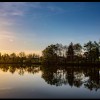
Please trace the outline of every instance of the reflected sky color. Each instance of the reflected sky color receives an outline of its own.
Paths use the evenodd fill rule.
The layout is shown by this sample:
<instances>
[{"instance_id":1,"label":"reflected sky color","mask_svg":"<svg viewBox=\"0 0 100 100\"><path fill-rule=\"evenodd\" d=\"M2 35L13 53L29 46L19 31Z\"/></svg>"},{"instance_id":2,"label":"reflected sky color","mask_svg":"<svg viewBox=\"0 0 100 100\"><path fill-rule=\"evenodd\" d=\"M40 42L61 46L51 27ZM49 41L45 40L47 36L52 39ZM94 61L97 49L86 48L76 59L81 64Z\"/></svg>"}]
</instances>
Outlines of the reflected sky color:
<instances>
[{"instance_id":1,"label":"reflected sky color","mask_svg":"<svg viewBox=\"0 0 100 100\"><path fill-rule=\"evenodd\" d=\"M82 44L87 42L90 40L94 41L94 40L98 41L100 36L100 3L98 2L89 2L91 3L85 2L75 2L77 3L71 2L54 2L56 3L50 2L32 2L34 3L26 2L1 2L0 5L0 52L9 52L7 53L14 52L18 52L23 51L27 53L34 52L38 54L41 54L41 52L44 48L50 44L55 43L61 43L64 45L69 44L71 41L75 43L78 42Z\"/></svg>"},{"instance_id":2,"label":"reflected sky color","mask_svg":"<svg viewBox=\"0 0 100 100\"><path fill-rule=\"evenodd\" d=\"M80 67L75 67L73 71L71 67L67 68L67 67L60 69L59 70L60 73L58 73L57 69L60 67L57 67L55 73L52 69L52 68L49 69L44 67L34 66L25 66L21 67L17 65L10 65L11 67L8 65L0 65L0 98L74 98L72 99L81 98L100 98L100 79L98 84L97 82L96 76L96 74L94 79L94 74L100 71L100 68L96 68L96 65L95 68L86 68L83 66L85 68ZM89 88L88 89L85 85L87 82L89 86ZM82 82L82 84L78 85L78 88L76 84L78 83ZM69 79L71 79L72 78L74 73L74 81ZM72 82L72 83L74 85L68 84ZM11 72L15 69L14 73ZM97 91L95 89L96 87L98 88ZM49 80L52 83L48 83ZM72 76L70 76L72 71ZM66 74L64 77L62 76L65 74ZM91 85L92 81L94 83ZM45 76L43 79L43 75ZM65 83L64 81L66 81L66 85ZM54 84L57 83L58 85ZM99 87L96 86L97 84ZM37 71L37 72L34 71L38 70ZM49 71L49 72L47 71L48 69ZM22 72L23 70L24 72L24 73ZM57 78L58 80L58 81L56 80ZM91 82L88 81L91 80ZM100 73L99 76L100 78ZM84 82L87 81L86 83ZM54 65L53 67L55 67ZM53 78L52 76L53 74ZM91 89L92 87L92 91ZM22 73L24 74L21 74ZM69 78L68 77L69 75ZM54 81L55 80L57 81Z\"/></svg>"}]
</instances>

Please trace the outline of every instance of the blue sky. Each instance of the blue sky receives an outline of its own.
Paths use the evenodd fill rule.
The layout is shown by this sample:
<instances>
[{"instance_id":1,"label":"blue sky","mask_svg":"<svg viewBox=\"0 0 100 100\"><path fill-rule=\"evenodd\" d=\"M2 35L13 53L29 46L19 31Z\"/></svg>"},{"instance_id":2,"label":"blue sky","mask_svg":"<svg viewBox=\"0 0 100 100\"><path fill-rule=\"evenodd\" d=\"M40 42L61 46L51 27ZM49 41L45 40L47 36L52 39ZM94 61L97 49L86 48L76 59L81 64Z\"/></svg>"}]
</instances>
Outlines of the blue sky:
<instances>
[{"instance_id":1,"label":"blue sky","mask_svg":"<svg viewBox=\"0 0 100 100\"><path fill-rule=\"evenodd\" d=\"M1 2L0 5L0 51L3 52L19 52L23 51L29 53L33 53L41 54L41 51L47 46L51 44L60 43L64 44L62 45L67 45L71 42L78 43L78 42L82 44L82 45L90 40L95 41L99 41L100 37L100 2Z\"/></svg>"}]
</instances>

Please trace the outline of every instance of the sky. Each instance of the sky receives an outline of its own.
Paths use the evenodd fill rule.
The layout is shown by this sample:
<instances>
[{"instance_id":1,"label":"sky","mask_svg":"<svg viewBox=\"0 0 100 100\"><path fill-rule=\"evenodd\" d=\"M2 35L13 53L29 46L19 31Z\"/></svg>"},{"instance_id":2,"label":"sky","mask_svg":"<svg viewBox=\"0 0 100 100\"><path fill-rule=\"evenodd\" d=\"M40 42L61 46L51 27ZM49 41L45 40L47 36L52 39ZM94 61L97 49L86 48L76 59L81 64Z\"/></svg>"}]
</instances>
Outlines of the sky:
<instances>
[{"instance_id":1,"label":"sky","mask_svg":"<svg viewBox=\"0 0 100 100\"><path fill-rule=\"evenodd\" d=\"M35 53L41 55L42 50L44 50L48 45L53 44L60 43L64 45L69 45L70 42L77 43L79 43L83 45L89 41L89 40L94 41L99 41L100 39L100 2L0 2L0 52L3 53L22 52L22 51L26 53Z\"/></svg>"}]
</instances>

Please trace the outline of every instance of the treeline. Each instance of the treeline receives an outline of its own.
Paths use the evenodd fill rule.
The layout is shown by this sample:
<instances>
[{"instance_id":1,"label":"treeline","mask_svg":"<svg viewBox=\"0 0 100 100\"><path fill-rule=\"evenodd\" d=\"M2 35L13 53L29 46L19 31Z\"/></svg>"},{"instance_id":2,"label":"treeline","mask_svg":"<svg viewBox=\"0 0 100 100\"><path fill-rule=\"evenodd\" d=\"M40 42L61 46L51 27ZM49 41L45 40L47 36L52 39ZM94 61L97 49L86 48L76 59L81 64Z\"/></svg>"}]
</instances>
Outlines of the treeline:
<instances>
[{"instance_id":1,"label":"treeline","mask_svg":"<svg viewBox=\"0 0 100 100\"><path fill-rule=\"evenodd\" d=\"M0 63L17 63L34 64L32 63L37 64L42 64L40 63L45 64L69 64L67 63L72 64L84 64L82 63L87 64L94 63L98 64L100 61L99 56L100 58L100 42L93 41L95 42L90 41L86 43L83 46L79 43L75 43L75 44L71 42L69 45L56 44L52 44L47 47L42 51L42 56L40 57L39 55L32 53L34 54L30 54L26 55L24 52L20 52L19 54L14 53L10 54L3 54L3 56L0 52Z\"/></svg>"},{"instance_id":2,"label":"treeline","mask_svg":"<svg viewBox=\"0 0 100 100\"><path fill-rule=\"evenodd\" d=\"M74 44L74 43L71 42L69 45L64 45L64 46L61 44L52 44L45 48L42 53L43 54L42 58L42 62L48 64L62 64L75 63L73 64L78 63L99 63L100 51L100 42L93 41L95 42L90 41L86 43L83 46L79 43Z\"/></svg>"},{"instance_id":3,"label":"treeline","mask_svg":"<svg viewBox=\"0 0 100 100\"><path fill-rule=\"evenodd\" d=\"M23 52L21 52L18 54L15 53L9 54L6 53L2 55L0 52L0 63L18 63L23 64L23 63L27 64L38 63L40 62L40 56L36 54L32 53L34 54L29 54L27 55Z\"/></svg>"}]
</instances>

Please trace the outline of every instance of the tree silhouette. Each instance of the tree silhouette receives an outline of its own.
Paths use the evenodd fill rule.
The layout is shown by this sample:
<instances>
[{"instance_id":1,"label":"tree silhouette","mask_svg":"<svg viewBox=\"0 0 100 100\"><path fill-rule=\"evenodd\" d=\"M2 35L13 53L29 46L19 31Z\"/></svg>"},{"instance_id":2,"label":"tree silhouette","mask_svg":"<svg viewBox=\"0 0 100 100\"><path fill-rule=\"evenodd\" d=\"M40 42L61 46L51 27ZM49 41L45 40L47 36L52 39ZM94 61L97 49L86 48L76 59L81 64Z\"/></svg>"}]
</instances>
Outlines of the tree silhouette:
<instances>
[{"instance_id":1,"label":"tree silhouette","mask_svg":"<svg viewBox=\"0 0 100 100\"><path fill-rule=\"evenodd\" d=\"M67 60L72 61L73 61L74 57L74 49L72 41L68 47L67 56Z\"/></svg>"},{"instance_id":2,"label":"tree silhouette","mask_svg":"<svg viewBox=\"0 0 100 100\"><path fill-rule=\"evenodd\" d=\"M57 53L56 55L57 51L57 46L55 45L51 45L49 46L44 50L42 51L43 55L43 62L45 62L49 64L54 63L56 63L57 59Z\"/></svg>"},{"instance_id":3,"label":"tree silhouette","mask_svg":"<svg viewBox=\"0 0 100 100\"><path fill-rule=\"evenodd\" d=\"M85 43L83 47L82 47L80 43L73 44L72 41L68 46L66 45L58 44L58 43L56 44L52 44L46 47L42 52L42 56L40 56L36 54L35 53L26 55L25 52L21 52L17 55L16 53L8 54L6 53L2 55L0 52L0 63L12 63L27 64L27 65L35 63L33 64L44 64L63 65L69 64L76 65L74 64L78 65L81 64L79 65L92 64L90 63L95 64L100 64L99 58L100 56L100 40L99 42L93 41L95 42L90 41L86 43Z\"/></svg>"}]
</instances>

